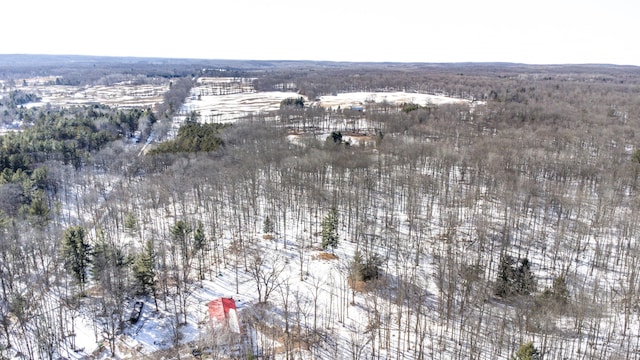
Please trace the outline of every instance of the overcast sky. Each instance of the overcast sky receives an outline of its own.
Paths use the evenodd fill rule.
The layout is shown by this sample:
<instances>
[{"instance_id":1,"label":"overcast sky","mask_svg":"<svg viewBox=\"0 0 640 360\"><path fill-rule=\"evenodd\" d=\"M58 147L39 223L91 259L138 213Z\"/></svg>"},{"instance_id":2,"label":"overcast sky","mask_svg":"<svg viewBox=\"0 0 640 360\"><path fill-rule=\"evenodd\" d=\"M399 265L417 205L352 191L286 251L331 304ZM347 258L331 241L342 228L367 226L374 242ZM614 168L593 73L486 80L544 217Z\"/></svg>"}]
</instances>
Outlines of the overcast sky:
<instances>
[{"instance_id":1,"label":"overcast sky","mask_svg":"<svg viewBox=\"0 0 640 360\"><path fill-rule=\"evenodd\" d=\"M2 2L0 54L60 54L221 59L429 62L516 62L534 64L598 63L640 65L640 48L638 38L640 34L640 2L631 0L588 0L576 1L554 0L523 1L503 0L398 0L386 1L334 0L312 1L274 0L191 0L169 1L115 0L26 0Z\"/></svg>"}]
</instances>

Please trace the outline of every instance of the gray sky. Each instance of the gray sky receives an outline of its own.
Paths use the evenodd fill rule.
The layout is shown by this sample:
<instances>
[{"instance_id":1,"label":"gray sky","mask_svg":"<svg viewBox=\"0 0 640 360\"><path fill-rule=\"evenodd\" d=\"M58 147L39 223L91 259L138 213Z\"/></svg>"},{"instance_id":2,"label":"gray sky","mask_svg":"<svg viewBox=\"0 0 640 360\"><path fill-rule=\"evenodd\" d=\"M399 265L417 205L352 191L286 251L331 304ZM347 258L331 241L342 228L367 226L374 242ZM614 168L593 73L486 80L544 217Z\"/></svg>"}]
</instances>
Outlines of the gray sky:
<instances>
[{"instance_id":1,"label":"gray sky","mask_svg":"<svg viewBox=\"0 0 640 360\"><path fill-rule=\"evenodd\" d=\"M8 1L2 4L0 53L57 54L190 58L225 59L429 62L519 62L533 64L604 63L627 65L640 65L640 49L637 38L640 33L640 2L628 0L577 1L450 0L428 1L410 0L375 1L347 0L302 1L284 0L205 0L155 1L127 0L30 0L26 1Z\"/></svg>"}]
</instances>

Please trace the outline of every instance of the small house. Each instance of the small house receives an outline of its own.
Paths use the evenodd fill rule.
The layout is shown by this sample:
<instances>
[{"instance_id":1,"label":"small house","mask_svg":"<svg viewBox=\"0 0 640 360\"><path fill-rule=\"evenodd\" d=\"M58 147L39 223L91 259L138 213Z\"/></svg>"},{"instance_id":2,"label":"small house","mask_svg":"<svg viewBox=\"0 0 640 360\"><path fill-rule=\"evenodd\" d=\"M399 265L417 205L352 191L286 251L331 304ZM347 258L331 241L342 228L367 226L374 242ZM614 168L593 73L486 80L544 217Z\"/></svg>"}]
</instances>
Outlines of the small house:
<instances>
[{"instance_id":1,"label":"small house","mask_svg":"<svg viewBox=\"0 0 640 360\"><path fill-rule=\"evenodd\" d=\"M240 325L236 309L236 305L233 298L220 298L210 301L207 305L210 318L213 324L214 329L219 330L225 330L231 333L240 334Z\"/></svg>"}]
</instances>

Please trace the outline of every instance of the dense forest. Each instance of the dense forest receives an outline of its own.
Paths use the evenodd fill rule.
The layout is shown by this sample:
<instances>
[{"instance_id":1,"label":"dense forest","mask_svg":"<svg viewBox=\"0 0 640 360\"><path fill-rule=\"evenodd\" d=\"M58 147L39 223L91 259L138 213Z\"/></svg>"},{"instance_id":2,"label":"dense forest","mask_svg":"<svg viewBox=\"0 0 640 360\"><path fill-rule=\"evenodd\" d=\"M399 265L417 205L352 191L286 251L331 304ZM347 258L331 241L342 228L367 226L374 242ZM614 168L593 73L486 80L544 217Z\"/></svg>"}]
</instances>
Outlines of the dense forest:
<instances>
[{"instance_id":1,"label":"dense forest","mask_svg":"<svg viewBox=\"0 0 640 360\"><path fill-rule=\"evenodd\" d=\"M602 65L533 66L518 64L436 64L182 61L95 59L75 69L60 62L32 63L0 61L3 90L0 109L5 124L19 123L19 130L0 136L0 358L181 358L186 353L206 358L493 359L640 359L640 244L638 240L640 154L636 129L640 124L640 73L637 68ZM64 82L104 81L105 77L157 81L170 78L171 86L162 103L147 109L119 109L101 105L60 108L23 106L39 96L20 91L20 79L37 74L58 77ZM252 114L232 124L206 124L193 112L174 138L165 138L169 127L199 76L251 77L256 91L296 91L302 97L284 101L277 112ZM218 341L216 330L207 328L193 309L205 296L222 293L222 283L243 303L241 312L243 335L231 345ZM434 94L469 100L463 104L425 105L411 103L367 102L362 111L309 105L323 95L362 91L399 91ZM148 321L164 321L167 330L149 347L127 345L143 331L160 331L128 321L131 302L144 299ZM90 337L101 345L91 352L78 345L80 318L92 325ZM358 143L343 140L356 133L372 140ZM142 128L144 141L131 141Z\"/></svg>"}]
</instances>

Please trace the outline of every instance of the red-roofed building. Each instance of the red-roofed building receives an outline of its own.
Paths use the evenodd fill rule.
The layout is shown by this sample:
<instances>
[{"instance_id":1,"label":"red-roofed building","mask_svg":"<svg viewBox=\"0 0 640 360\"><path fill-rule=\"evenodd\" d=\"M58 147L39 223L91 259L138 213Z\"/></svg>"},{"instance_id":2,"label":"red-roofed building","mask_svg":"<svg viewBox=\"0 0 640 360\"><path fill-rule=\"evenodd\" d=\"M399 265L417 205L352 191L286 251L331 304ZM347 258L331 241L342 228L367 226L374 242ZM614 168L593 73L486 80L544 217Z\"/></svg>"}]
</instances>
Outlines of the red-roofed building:
<instances>
[{"instance_id":1,"label":"red-roofed building","mask_svg":"<svg viewBox=\"0 0 640 360\"><path fill-rule=\"evenodd\" d=\"M207 304L209 313L214 329L219 330L223 329L233 333L240 334L240 325L236 310L236 305L234 299L230 298L220 298L211 301Z\"/></svg>"}]
</instances>

